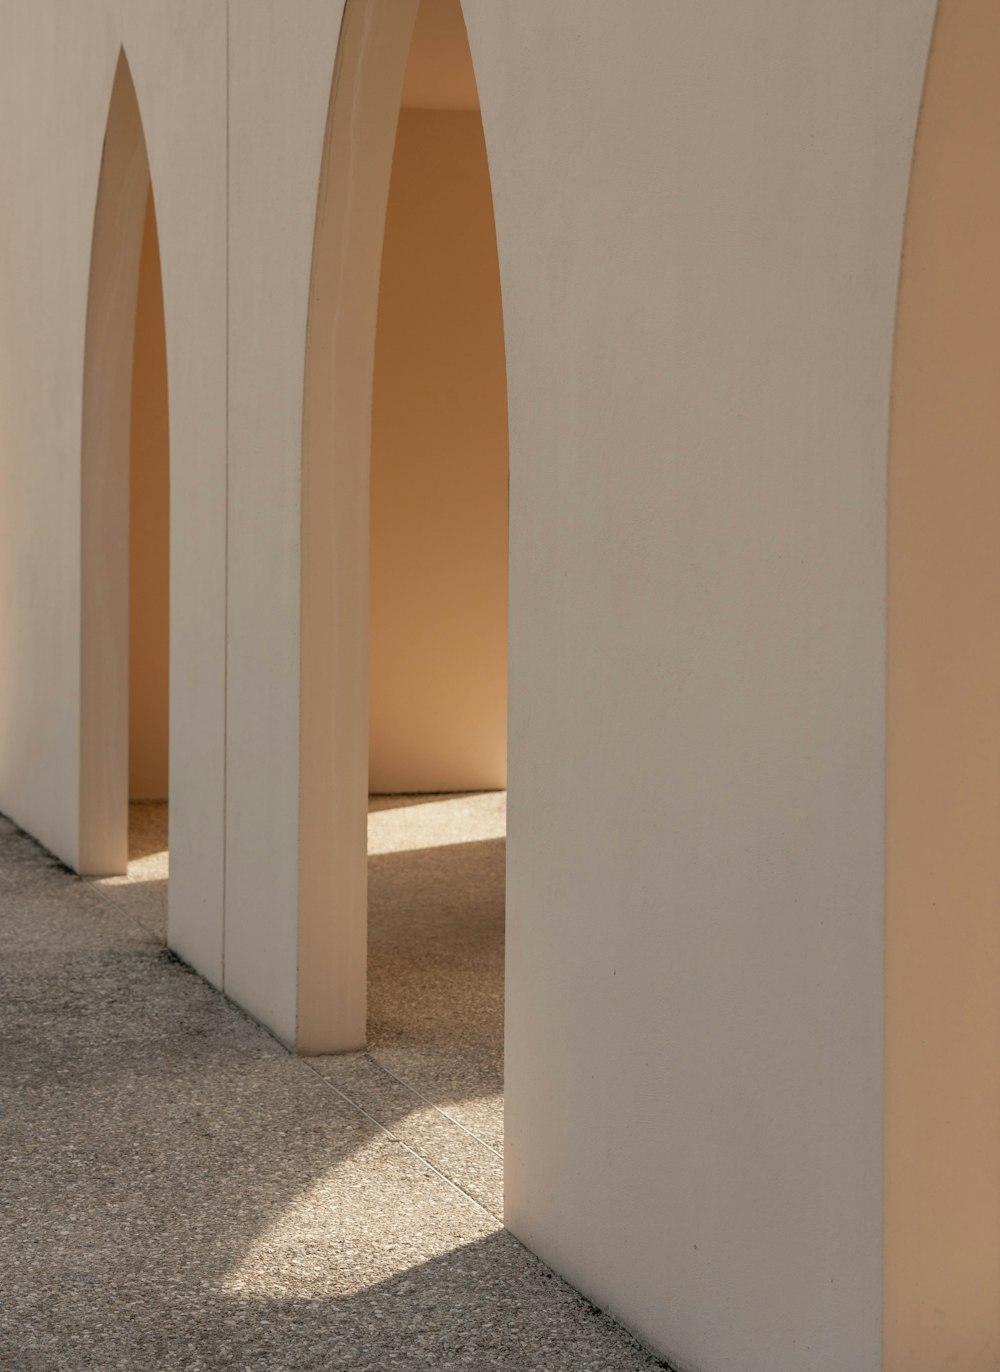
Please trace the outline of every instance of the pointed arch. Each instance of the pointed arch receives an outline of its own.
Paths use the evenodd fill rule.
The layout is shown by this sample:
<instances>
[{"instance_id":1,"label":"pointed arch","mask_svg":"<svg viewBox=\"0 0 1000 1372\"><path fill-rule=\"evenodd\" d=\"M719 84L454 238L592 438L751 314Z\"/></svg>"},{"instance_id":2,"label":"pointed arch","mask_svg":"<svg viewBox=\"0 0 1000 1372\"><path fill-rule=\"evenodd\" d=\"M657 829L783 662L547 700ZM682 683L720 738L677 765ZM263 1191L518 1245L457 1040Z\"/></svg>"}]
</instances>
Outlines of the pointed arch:
<instances>
[{"instance_id":1,"label":"pointed arch","mask_svg":"<svg viewBox=\"0 0 1000 1372\"><path fill-rule=\"evenodd\" d=\"M318 195L309 307L303 409L299 866L297 1046L302 1053L362 1048L366 1031L366 920L368 487L375 335L383 233L395 135L407 59L418 6L417 0L396 0L391 4L347 0L332 83Z\"/></svg>"},{"instance_id":2,"label":"pointed arch","mask_svg":"<svg viewBox=\"0 0 1000 1372\"><path fill-rule=\"evenodd\" d=\"M386 213L401 105L441 101L441 109L479 108L460 5L422 5L416 0L347 0L331 92L317 206L308 323L303 410L297 1047L304 1053L363 1047L366 1029L367 890L366 822L369 756L368 696L370 467L377 321ZM412 52L430 36L430 52L420 51L425 84L413 81Z\"/></svg>"},{"instance_id":3,"label":"pointed arch","mask_svg":"<svg viewBox=\"0 0 1000 1372\"><path fill-rule=\"evenodd\" d=\"M86 875L125 872L128 858L128 744L129 474L132 368L140 264L150 176L144 133L128 59L122 49L116 67L109 108L95 211L86 324L82 424L81 479L80 805L79 870Z\"/></svg>"}]
</instances>

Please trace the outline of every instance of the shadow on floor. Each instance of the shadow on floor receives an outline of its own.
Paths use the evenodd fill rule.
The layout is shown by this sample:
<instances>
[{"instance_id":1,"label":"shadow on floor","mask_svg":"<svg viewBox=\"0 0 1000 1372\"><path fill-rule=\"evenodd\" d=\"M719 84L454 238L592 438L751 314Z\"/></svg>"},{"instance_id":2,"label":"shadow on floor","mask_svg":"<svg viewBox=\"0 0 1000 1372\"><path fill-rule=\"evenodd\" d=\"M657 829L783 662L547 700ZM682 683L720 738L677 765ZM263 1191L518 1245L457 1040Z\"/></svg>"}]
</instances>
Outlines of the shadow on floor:
<instances>
[{"instance_id":1,"label":"shadow on floor","mask_svg":"<svg viewBox=\"0 0 1000 1372\"><path fill-rule=\"evenodd\" d=\"M374 1058L434 1103L448 1108L480 1097L492 1103L489 1122L480 1115L468 1125L475 1132L485 1131L485 1142L499 1149L502 1144L504 973L504 839L489 839L376 856L369 858L369 1048Z\"/></svg>"},{"instance_id":2,"label":"shadow on floor","mask_svg":"<svg viewBox=\"0 0 1000 1372\"><path fill-rule=\"evenodd\" d=\"M176 960L103 890L66 874L14 827L0 822L0 1145L0 1207L5 1235L0 1250L0 1367L16 1371L252 1369L256 1372L386 1372L393 1368L547 1369L551 1372L635 1372L660 1365L504 1233L493 1217Z\"/></svg>"},{"instance_id":3,"label":"shadow on floor","mask_svg":"<svg viewBox=\"0 0 1000 1372\"><path fill-rule=\"evenodd\" d=\"M79 1327L52 1352L50 1337L41 1343L18 1339L8 1344L11 1369L34 1368L55 1372L76 1368L235 1369L274 1372L388 1372L392 1369L478 1370L603 1372L667 1367L634 1344L613 1321L585 1303L505 1233L500 1232L418 1265L356 1293L336 1299L221 1300L209 1291L180 1308L158 1307L159 1319L120 1330L120 1344L110 1329L97 1339Z\"/></svg>"}]
</instances>

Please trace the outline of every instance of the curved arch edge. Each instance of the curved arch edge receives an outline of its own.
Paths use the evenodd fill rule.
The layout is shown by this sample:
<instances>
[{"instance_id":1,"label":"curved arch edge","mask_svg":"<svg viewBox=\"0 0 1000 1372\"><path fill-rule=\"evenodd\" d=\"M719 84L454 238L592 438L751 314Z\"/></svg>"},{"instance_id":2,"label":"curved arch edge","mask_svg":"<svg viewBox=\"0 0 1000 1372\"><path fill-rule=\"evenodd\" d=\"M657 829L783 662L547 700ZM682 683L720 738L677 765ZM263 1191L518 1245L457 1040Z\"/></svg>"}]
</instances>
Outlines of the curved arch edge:
<instances>
[{"instance_id":1,"label":"curved arch edge","mask_svg":"<svg viewBox=\"0 0 1000 1372\"><path fill-rule=\"evenodd\" d=\"M81 452L80 749L80 807L78 871L89 876L125 872L128 858L128 491L133 347L141 246L150 175L142 121L125 49L120 50L110 101L95 211L86 320Z\"/></svg>"},{"instance_id":2,"label":"curved arch edge","mask_svg":"<svg viewBox=\"0 0 1000 1372\"><path fill-rule=\"evenodd\" d=\"M318 193L308 320L303 403L298 955L297 1048L306 1054L363 1047L366 1030L366 919L368 484L376 314L384 223L398 111L418 0L383 5L347 0L333 78Z\"/></svg>"}]
</instances>

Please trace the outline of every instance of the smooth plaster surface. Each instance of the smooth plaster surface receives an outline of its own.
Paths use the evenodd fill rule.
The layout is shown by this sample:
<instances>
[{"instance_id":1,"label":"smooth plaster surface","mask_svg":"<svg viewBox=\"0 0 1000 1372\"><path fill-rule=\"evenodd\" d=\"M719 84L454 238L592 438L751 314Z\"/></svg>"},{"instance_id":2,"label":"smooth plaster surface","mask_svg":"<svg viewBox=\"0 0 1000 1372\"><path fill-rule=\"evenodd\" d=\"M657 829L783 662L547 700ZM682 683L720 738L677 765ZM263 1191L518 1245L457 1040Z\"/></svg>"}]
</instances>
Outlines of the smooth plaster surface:
<instances>
[{"instance_id":1,"label":"smooth plaster surface","mask_svg":"<svg viewBox=\"0 0 1000 1372\"><path fill-rule=\"evenodd\" d=\"M911 149L934 0L751 0L690 6L587 0L517 7L465 0L492 179L503 287L511 420L511 683L506 1214L515 1234L683 1366L780 1372L878 1367L881 1332L883 771L885 474L895 289ZM308 337L321 370L334 356L338 415L357 392L357 320L368 316L379 185L387 184L393 100L375 99L378 128L348 119L322 156L341 4L299 0L294 25L276 0L7 1L0 16L0 183L17 187L0 218L0 579L0 804L70 863L79 861L81 416L91 238L110 89L124 41L141 112L159 218L170 387L171 561L171 943L204 973L223 980L223 884L227 989L289 1042L332 1001L363 1027L363 932L352 872L363 871L364 763L356 752L365 671L354 656L330 695L330 638L318 643L300 559L312 533L321 576L352 563L338 484L303 502L303 392ZM361 314L330 308L334 339L308 333L311 289L360 284ZM329 276L313 274L316 221L340 244ZM331 891L350 926L344 945L329 925ZM363 405L354 407L351 452L365 451ZM387 7L358 0L362 26Z\"/></svg>"},{"instance_id":2,"label":"smooth plaster surface","mask_svg":"<svg viewBox=\"0 0 1000 1372\"><path fill-rule=\"evenodd\" d=\"M122 7L122 20L143 119L157 209L168 355L171 509L170 614L170 829L171 869L169 925L171 946L216 985L222 983L226 772L225 734L227 547L227 256L228 206L227 5L220 0L128 0Z\"/></svg>"},{"instance_id":3,"label":"smooth plaster surface","mask_svg":"<svg viewBox=\"0 0 1000 1372\"><path fill-rule=\"evenodd\" d=\"M301 425L300 562L294 588L300 599L298 752L299 786L295 1010L297 1046L307 1052L343 1051L363 1045L366 1031L366 815L368 788L368 527L371 414L378 285L393 146L417 0L386 6L352 0L345 9L324 132L312 247Z\"/></svg>"},{"instance_id":4,"label":"smooth plaster surface","mask_svg":"<svg viewBox=\"0 0 1000 1372\"><path fill-rule=\"evenodd\" d=\"M402 94L402 106L409 109L476 111L479 106L475 75L470 55L461 0L420 0L413 32Z\"/></svg>"},{"instance_id":5,"label":"smooth plaster surface","mask_svg":"<svg viewBox=\"0 0 1000 1372\"><path fill-rule=\"evenodd\" d=\"M581 3L509 7L471 0L465 5L489 153L504 296L511 439L510 698L507 936L506 1217L512 1231L681 1366L719 1372L875 1372L881 1360L882 984L886 458L895 299L910 161L934 4L907 0L755 0L743 4Z\"/></svg>"},{"instance_id":6,"label":"smooth plaster surface","mask_svg":"<svg viewBox=\"0 0 1000 1372\"><path fill-rule=\"evenodd\" d=\"M2 402L0 406L0 507L5 517L0 547L0 804L69 862L76 862L79 848L80 688L80 458L85 316L96 191L107 112L117 57L117 5L99 3L65 12L55 41L55 7L15 0L0 11L0 116L9 134L0 143L0 177L19 192L9 196L0 224Z\"/></svg>"},{"instance_id":7,"label":"smooth plaster surface","mask_svg":"<svg viewBox=\"0 0 1000 1372\"><path fill-rule=\"evenodd\" d=\"M478 110L403 109L397 129L380 274L372 414L369 664L369 788L374 792L469 791L504 787L506 774L507 416L502 309L488 166Z\"/></svg>"},{"instance_id":8,"label":"smooth plaster surface","mask_svg":"<svg viewBox=\"0 0 1000 1372\"><path fill-rule=\"evenodd\" d=\"M980 1372L1000 1366L1000 712L1000 395L997 366L1000 355L1000 99L1000 13L986 0L944 0L938 14L917 144L905 240L896 351L889 492L889 553L885 1237L885 1372Z\"/></svg>"},{"instance_id":9,"label":"smooth plaster surface","mask_svg":"<svg viewBox=\"0 0 1000 1372\"><path fill-rule=\"evenodd\" d=\"M303 399L307 321L317 199L334 60L343 6L340 0L307 0L298 6L294 25L274 0L246 0L229 15L229 305L228 632L225 989L288 1042L296 1042L300 1017L298 972L317 967L324 998L338 991L325 977L328 962L299 947L299 815L317 814L316 845L329 854L332 830L319 806L299 805L308 782L300 778L300 658L303 611L299 595L302 545ZM321 780L327 775L324 749L313 748ZM327 921L329 905L317 897L317 924ZM363 846L363 812L358 829Z\"/></svg>"}]
</instances>

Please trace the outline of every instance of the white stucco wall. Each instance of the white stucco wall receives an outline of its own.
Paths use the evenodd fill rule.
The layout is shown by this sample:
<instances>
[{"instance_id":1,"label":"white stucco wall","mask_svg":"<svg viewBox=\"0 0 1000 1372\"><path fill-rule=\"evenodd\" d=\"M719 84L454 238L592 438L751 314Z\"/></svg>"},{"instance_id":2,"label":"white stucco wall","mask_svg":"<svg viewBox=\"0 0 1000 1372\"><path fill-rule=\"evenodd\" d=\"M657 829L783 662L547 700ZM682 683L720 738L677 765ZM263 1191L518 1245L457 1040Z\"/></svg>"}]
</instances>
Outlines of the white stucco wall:
<instances>
[{"instance_id":1,"label":"white stucco wall","mask_svg":"<svg viewBox=\"0 0 1000 1372\"><path fill-rule=\"evenodd\" d=\"M170 842L170 943L178 952L218 985L223 979L226 626L227 354L227 4L222 0L124 0L123 31L144 124L158 219L168 359L171 485Z\"/></svg>"},{"instance_id":2,"label":"white stucco wall","mask_svg":"<svg viewBox=\"0 0 1000 1372\"><path fill-rule=\"evenodd\" d=\"M0 12L0 182L7 190L0 234L0 807L73 866L80 853L80 459L84 350L92 236L103 143L115 68L123 45L133 76L145 133L158 216L166 313L171 437L171 516L175 555L171 560L171 776L175 792L171 815L171 941L205 975L220 981L222 948L225 629L226 289L226 4L191 0L165 5L155 0L64 5L49 0L11 0Z\"/></svg>"},{"instance_id":3,"label":"white stucco wall","mask_svg":"<svg viewBox=\"0 0 1000 1372\"><path fill-rule=\"evenodd\" d=\"M910 159L934 6L930 0L751 0L747 3L506 5L465 0L492 172L503 283L511 411L511 594L507 1078L507 1220L518 1237L681 1366L713 1372L873 1372L880 1366L885 483L894 308Z\"/></svg>"},{"instance_id":4,"label":"white stucco wall","mask_svg":"<svg viewBox=\"0 0 1000 1372\"><path fill-rule=\"evenodd\" d=\"M85 324L92 230L102 143L117 56L118 4L99 3L69 10L17 0L0 10L0 119L6 134L0 142L0 183L9 188L0 222L0 724L0 807L72 865L78 853L80 549L79 459Z\"/></svg>"},{"instance_id":5,"label":"white stucco wall","mask_svg":"<svg viewBox=\"0 0 1000 1372\"><path fill-rule=\"evenodd\" d=\"M874 1372L880 1363L885 479L892 336L903 207L934 0L746 0L513 3L465 0L492 174L504 297L511 417L511 662L508 1025L508 1221L519 1238L682 1367L715 1372ZM0 185L9 188L0 228L0 807L73 863L79 838L80 414L90 241L110 83L125 41L146 132L162 250L170 390L172 497L171 939L180 952L287 1040L296 1040L304 956L299 918L302 413L313 232L341 0L254 0L9 0L0 9Z\"/></svg>"},{"instance_id":6,"label":"white stucco wall","mask_svg":"<svg viewBox=\"0 0 1000 1372\"><path fill-rule=\"evenodd\" d=\"M517 8L466 0L494 187L506 316L511 412L511 785L508 1004L508 1219L518 1236L682 1367L785 1370L879 1367L881 1303L885 469L895 294L910 158L934 4L800 3L666 7L651 0ZM300 591L292 570L300 528L298 383L307 319L306 271L333 31L328 8L304 8L293 32L260 0L233 31L229 790L227 987L290 1040L297 1034L302 978L311 976L293 857L299 733Z\"/></svg>"},{"instance_id":7,"label":"white stucco wall","mask_svg":"<svg viewBox=\"0 0 1000 1372\"><path fill-rule=\"evenodd\" d=\"M299 701L302 421L306 337L317 193L343 0L304 0L290 25L285 8L271 0L250 0L231 12L231 218L228 759L226 988L291 1044L296 1038L298 972Z\"/></svg>"}]
</instances>

